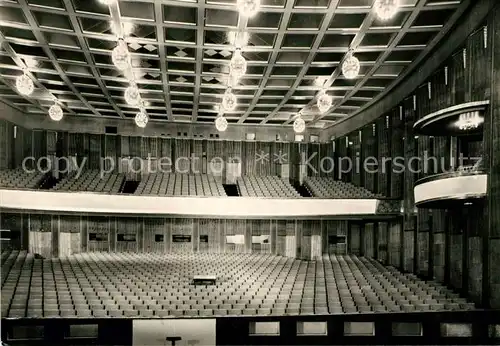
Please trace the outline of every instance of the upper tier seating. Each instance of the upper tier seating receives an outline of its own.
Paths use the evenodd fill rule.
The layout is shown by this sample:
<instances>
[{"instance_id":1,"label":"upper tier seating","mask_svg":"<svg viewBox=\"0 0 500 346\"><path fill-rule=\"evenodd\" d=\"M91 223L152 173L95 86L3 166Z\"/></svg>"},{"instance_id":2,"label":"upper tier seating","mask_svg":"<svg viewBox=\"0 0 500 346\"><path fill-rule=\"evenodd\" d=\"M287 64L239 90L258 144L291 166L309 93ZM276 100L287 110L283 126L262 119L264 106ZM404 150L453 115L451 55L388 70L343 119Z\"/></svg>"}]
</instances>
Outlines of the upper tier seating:
<instances>
[{"instance_id":1,"label":"upper tier seating","mask_svg":"<svg viewBox=\"0 0 500 346\"><path fill-rule=\"evenodd\" d=\"M300 197L300 195L291 185L288 181L277 176L245 176L237 179L237 183L241 196L250 197L269 197L292 198Z\"/></svg>"},{"instance_id":2,"label":"upper tier seating","mask_svg":"<svg viewBox=\"0 0 500 346\"><path fill-rule=\"evenodd\" d=\"M333 199L369 199L378 198L375 194L365 188L356 186L350 183L336 180L331 177L306 177L305 184L314 197L328 198Z\"/></svg>"},{"instance_id":3,"label":"upper tier seating","mask_svg":"<svg viewBox=\"0 0 500 346\"><path fill-rule=\"evenodd\" d=\"M372 259L345 255L324 255L322 259L312 262L271 255L250 254L170 253L164 254L142 253L83 253L57 259L35 259L34 255L25 252L13 251L2 254L2 270L1 309L2 317L20 318L25 317L142 317L252 315L340 314L347 313L400 312L455 310L471 310L476 306L435 281L423 281L411 274L402 274L393 268L384 266ZM194 275L216 275L218 280L215 286L193 286L190 281Z\"/></svg>"},{"instance_id":4,"label":"upper tier seating","mask_svg":"<svg viewBox=\"0 0 500 346\"><path fill-rule=\"evenodd\" d=\"M106 193L116 194L119 193L120 189L125 178L124 174L112 173L102 173L98 170L89 170L83 172L78 178L75 171L71 173L54 186L53 190L70 191L82 191Z\"/></svg>"},{"instance_id":5,"label":"upper tier seating","mask_svg":"<svg viewBox=\"0 0 500 346\"><path fill-rule=\"evenodd\" d=\"M25 188L32 189L37 188L42 181L44 177L44 173L38 172L29 173L21 168L15 168L17 169L0 170L0 187L13 188Z\"/></svg>"},{"instance_id":6,"label":"upper tier seating","mask_svg":"<svg viewBox=\"0 0 500 346\"><path fill-rule=\"evenodd\" d=\"M144 175L135 192L136 195L149 195L172 196L226 196L226 194L221 179L212 175L204 174L199 174L195 175L175 173L154 173L152 174Z\"/></svg>"}]
</instances>

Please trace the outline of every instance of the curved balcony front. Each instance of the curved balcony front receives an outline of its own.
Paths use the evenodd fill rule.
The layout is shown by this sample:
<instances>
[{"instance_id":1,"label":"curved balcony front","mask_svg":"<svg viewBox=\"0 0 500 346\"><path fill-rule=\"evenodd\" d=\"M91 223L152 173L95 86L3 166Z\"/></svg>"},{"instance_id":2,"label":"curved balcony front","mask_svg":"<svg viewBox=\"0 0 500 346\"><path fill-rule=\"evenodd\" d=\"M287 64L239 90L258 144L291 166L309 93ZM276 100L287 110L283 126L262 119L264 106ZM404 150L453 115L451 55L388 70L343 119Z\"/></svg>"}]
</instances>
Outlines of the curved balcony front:
<instances>
[{"instance_id":1,"label":"curved balcony front","mask_svg":"<svg viewBox=\"0 0 500 346\"><path fill-rule=\"evenodd\" d=\"M423 178L417 181L414 188L415 202L416 206L421 208L442 209L450 208L458 204L470 204L479 202L487 195L487 174L483 171L463 170L461 171L439 174Z\"/></svg>"},{"instance_id":2,"label":"curved balcony front","mask_svg":"<svg viewBox=\"0 0 500 346\"><path fill-rule=\"evenodd\" d=\"M377 208L379 201L375 199L336 199L296 198L290 199L242 197L237 198L227 197L170 197L148 196L118 195L80 192L58 192L35 190L22 190L0 189L0 210L74 213L120 215L138 215L205 218L243 218L250 219L273 218L308 218L353 217L377 214Z\"/></svg>"},{"instance_id":3,"label":"curved balcony front","mask_svg":"<svg viewBox=\"0 0 500 346\"><path fill-rule=\"evenodd\" d=\"M484 113L490 101L477 101L456 105L427 115L415 122L414 127L415 133L418 134L433 136L477 136L481 135L483 131Z\"/></svg>"}]
</instances>

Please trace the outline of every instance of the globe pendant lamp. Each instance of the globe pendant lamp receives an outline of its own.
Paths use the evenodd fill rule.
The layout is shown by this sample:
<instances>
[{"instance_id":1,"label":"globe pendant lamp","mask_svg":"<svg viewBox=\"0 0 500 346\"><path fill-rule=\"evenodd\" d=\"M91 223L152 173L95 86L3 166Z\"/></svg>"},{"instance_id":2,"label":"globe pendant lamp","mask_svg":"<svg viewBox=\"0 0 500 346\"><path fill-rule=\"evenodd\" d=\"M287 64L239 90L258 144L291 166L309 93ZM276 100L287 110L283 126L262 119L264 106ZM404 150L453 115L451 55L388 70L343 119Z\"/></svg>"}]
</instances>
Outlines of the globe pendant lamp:
<instances>
[{"instance_id":1,"label":"globe pendant lamp","mask_svg":"<svg viewBox=\"0 0 500 346\"><path fill-rule=\"evenodd\" d=\"M237 104L237 99L236 97L232 92L230 88L229 89L228 88L223 96L221 104L224 111L232 111L236 108Z\"/></svg>"},{"instance_id":2,"label":"globe pendant lamp","mask_svg":"<svg viewBox=\"0 0 500 346\"><path fill-rule=\"evenodd\" d=\"M394 17L398 11L398 10L400 6L400 0L377 0L374 4L374 6L375 12L379 19L383 21L387 21Z\"/></svg>"},{"instance_id":3,"label":"globe pendant lamp","mask_svg":"<svg viewBox=\"0 0 500 346\"><path fill-rule=\"evenodd\" d=\"M342 72L345 78L348 79L353 79L357 77L358 77L360 70L360 63L358 59L351 53L348 53L348 55L345 60L342 66Z\"/></svg>"},{"instance_id":4,"label":"globe pendant lamp","mask_svg":"<svg viewBox=\"0 0 500 346\"><path fill-rule=\"evenodd\" d=\"M326 112L331 108L332 104L332 97L329 95L324 91L322 91L319 96L317 102L317 106L319 110L322 114Z\"/></svg>"},{"instance_id":5,"label":"globe pendant lamp","mask_svg":"<svg viewBox=\"0 0 500 346\"><path fill-rule=\"evenodd\" d=\"M16 78L16 87L20 94L27 96L32 94L34 90L34 86L33 82L30 78L26 73L24 73Z\"/></svg>"},{"instance_id":6,"label":"globe pendant lamp","mask_svg":"<svg viewBox=\"0 0 500 346\"><path fill-rule=\"evenodd\" d=\"M228 123L226 118L222 116L218 116L220 117L216 118L215 123L216 129L221 132L227 131L226 130L228 126Z\"/></svg>"},{"instance_id":7,"label":"globe pendant lamp","mask_svg":"<svg viewBox=\"0 0 500 346\"><path fill-rule=\"evenodd\" d=\"M245 75L247 68L247 64L246 60L241 54L241 50L237 49L233 55L233 56L230 62L230 73L233 78L238 79Z\"/></svg>"},{"instance_id":8,"label":"globe pendant lamp","mask_svg":"<svg viewBox=\"0 0 500 346\"><path fill-rule=\"evenodd\" d=\"M237 3L237 7L240 14L244 17L245 17L249 18L254 16L258 13L260 9L260 5L261 1L259 0L238 0Z\"/></svg>"},{"instance_id":9,"label":"globe pendant lamp","mask_svg":"<svg viewBox=\"0 0 500 346\"><path fill-rule=\"evenodd\" d=\"M300 115L294 122L293 125L294 132L299 133L300 133L304 132L305 128L305 122Z\"/></svg>"},{"instance_id":10,"label":"globe pendant lamp","mask_svg":"<svg viewBox=\"0 0 500 346\"><path fill-rule=\"evenodd\" d=\"M56 103L49 108L49 117L54 121L60 121L63 117L63 111L61 107Z\"/></svg>"},{"instance_id":11,"label":"globe pendant lamp","mask_svg":"<svg viewBox=\"0 0 500 346\"><path fill-rule=\"evenodd\" d=\"M118 70L123 71L127 69L131 66L131 60L130 53L129 53L127 45L123 39L119 39L117 46L113 49L112 54L112 61Z\"/></svg>"},{"instance_id":12,"label":"globe pendant lamp","mask_svg":"<svg viewBox=\"0 0 500 346\"><path fill-rule=\"evenodd\" d=\"M140 102L141 100L140 93L135 83L131 83L129 87L126 88L124 95L124 97L128 105L133 106L137 106Z\"/></svg>"},{"instance_id":13,"label":"globe pendant lamp","mask_svg":"<svg viewBox=\"0 0 500 346\"><path fill-rule=\"evenodd\" d=\"M148 117L146 113L142 110L136 114L135 119L134 119L137 126L141 128L145 128L148 122Z\"/></svg>"}]
</instances>

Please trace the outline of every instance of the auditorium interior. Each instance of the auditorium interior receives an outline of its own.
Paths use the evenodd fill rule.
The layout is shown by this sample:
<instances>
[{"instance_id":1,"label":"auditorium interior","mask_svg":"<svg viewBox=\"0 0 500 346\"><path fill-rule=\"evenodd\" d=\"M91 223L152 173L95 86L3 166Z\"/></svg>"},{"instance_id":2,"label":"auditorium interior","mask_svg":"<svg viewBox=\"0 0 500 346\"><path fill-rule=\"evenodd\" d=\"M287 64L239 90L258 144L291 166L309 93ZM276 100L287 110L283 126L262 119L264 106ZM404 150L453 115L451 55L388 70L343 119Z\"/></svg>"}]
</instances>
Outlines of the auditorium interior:
<instances>
[{"instance_id":1,"label":"auditorium interior","mask_svg":"<svg viewBox=\"0 0 500 346\"><path fill-rule=\"evenodd\" d=\"M500 77L500 3L496 0L0 0L0 236L1 258L1 345L487 345L500 344Z\"/></svg>"}]
</instances>

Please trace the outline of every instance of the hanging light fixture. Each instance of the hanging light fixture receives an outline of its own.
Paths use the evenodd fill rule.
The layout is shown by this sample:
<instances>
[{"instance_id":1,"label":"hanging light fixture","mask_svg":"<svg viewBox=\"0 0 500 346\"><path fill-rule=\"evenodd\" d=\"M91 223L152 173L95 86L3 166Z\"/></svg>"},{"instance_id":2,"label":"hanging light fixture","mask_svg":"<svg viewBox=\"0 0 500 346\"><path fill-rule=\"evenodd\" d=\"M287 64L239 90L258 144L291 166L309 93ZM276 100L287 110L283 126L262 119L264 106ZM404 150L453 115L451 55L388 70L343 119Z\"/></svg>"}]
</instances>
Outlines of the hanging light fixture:
<instances>
[{"instance_id":1,"label":"hanging light fixture","mask_svg":"<svg viewBox=\"0 0 500 346\"><path fill-rule=\"evenodd\" d=\"M26 72L23 73L23 74L17 77L16 82L16 87L20 94L28 96L29 95L34 91L34 86L33 82Z\"/></svg>"},{"instance_id":2,"label":"hanging light fixture","mask_svg":"<svg viewBox=\"0 0 500 346\"><path fill-rule=\"evenodd\" d=\"M127 45L123 39L119 39L117 46L113 49L112 54L112 61L116 68L122 71L128 69L131 65L131 60L130 53L129 53Z\"/></svg>"},{"instance_id":3,"label":"hanging light fixture","mask_svg":"<svg viewBox=\"0 0 500 346\"><path fill-rule=\"evenodd\" d=\"M349 52L342 66L342 72L345 78L348 79L353 79L357 77L358 77L360 70L360 61L354 56L352 52Z\"/></svg>"},{"instance_id":4,"label":"hanging light fixture","mask_svg":"<svg viewBox=\"0 0 500 346\"><path fill-rule=\"evenodd\" d=\"M317 106L320 111L322 114L326 112L331 108L332 104L332 98L331 96L327 94L325 90L322 90L317 100Z\"/></svg>"},{"instance_id":5,"label":"hanging light fixture","mask_svg":"<svg viewBox=\"0 0 500 346\"><path fill-rule=\"evenodd\" d=\"M221 115L222 116L217 117L215 121L215 125L217 130L221 132L223 132L227 130L228 124L227 119Z\"/></svg>"},{"instance_id":6,"label":"hanging light fixture","mask_svg":"<svg viewBox=\"0 0 500 346\"><path fill-rule=\"evenodd\" d=\"M49 109L48 113L50 118L54 121L60 121L63 117L63 111L61 107L57 104L57 101L55 101L55 102Z\"/></svg>"},{"instance_id":7,"label":"hanging light fixture","mask_svg":"<svg viewBox=\"0 0 500 346\"><path fill-rule=\"evenodd\" d=\"M261 0L237 0L237 5L239 12L243 17L247 17L248 18L253 16L257 13L259 12Z\"/></svg>"},{"instance_id":8,"label":"hanging light fixture","mask_svg":"<svg viewBox=\"0 0 500 346\"><path fill-rule=\"evenodd\" d=\"M136 125L141 128L145 128L149 120L147 115L143 108L136 114L134 121L135 120Z\"/></svg>"},{"instance_id":9,"label":"hanging light fixture","mask_svg":"<svg viewBox=\"0 0 500 346\"><path fill-rule=\"evenodd\" d=\"M245 75L247 68L247 64L246 60L241 54L241 50L237 49L233 55L233 56L230 62L230 75L234 78L238 79Z\"/></svg>"},{"instance_id":10,"label":"hanging light fixture","mask_svg":"<svg viewBox=\"0 0 500 346\"><path fill-rule=\"evenodd\" d=\"M237 100L236 96L232 93L231 88L228 88L224 94L222 100L221 104L224 111L232 111L236 108L237 104Z\"/></svg>"},{"instance_id":11,"label":"hanging light fixture","mask_svg":"<svg viewBox=\"0 0 500 346\"><path fill-rule=\"evenodd\" d=\"M136 85L136 84L132 82L126 89L124 93L124 97L128 105L132 106L136 106L140 103L141 99L139 90Z\"/></svg>"},{"instance_id":12,"label":"hanging light fixture","mask_svg":"<svg viewBox=\"0 0 500 346\"><path fill-rule=\"evenodd\" d=\"M460 130L465 131L474 130L478 128L479 126L483 121L480 116L478 111L474 111L476 112L469 112L461 114L460 115L457 124Z\"/></svg>"},{"instance_id":13,"label":"hanging light fixture","mask_svg":"<svg viewBox=\"0 0 500 346\"><path fill-rule=\"evenodd\" d=\"M293 124L293 126L294 132L299 133L305 132L304 131L306 126L305 125L305 121L302 119L301 114L300 112L299 115L295 120Z\"/></svg>"},{"instance_id":14,"label":"hanging light fixture","mask_svg":"<svg viewBox=\"0 0 500 346\"><path fill-rule=\"evenodd\" d=\"M394 17L398 11L398 10L400 6L400 0L377 0L374 4L374 8L377 15L381 20L386 21Z\"/></svg>"}]
</instances>

